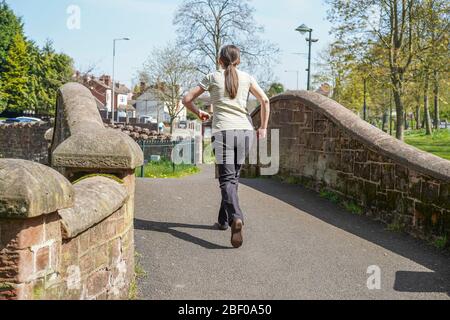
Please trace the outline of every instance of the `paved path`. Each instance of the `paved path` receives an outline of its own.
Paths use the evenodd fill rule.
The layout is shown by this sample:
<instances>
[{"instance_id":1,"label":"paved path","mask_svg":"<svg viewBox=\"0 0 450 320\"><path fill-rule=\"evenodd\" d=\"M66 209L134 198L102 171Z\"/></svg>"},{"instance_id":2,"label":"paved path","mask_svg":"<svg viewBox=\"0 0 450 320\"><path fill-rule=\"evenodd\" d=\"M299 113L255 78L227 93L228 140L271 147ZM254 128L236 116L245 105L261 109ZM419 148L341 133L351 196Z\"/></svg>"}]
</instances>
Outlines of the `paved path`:
<instances>
[{"instance_id":1,"label":"paved path","mask_svg":"<svg viewBox=\"0 0 450 320\"><path fill-rule=\"evenodd\" d=\"M450 257L411 237L386 231L384 226L367 218L352 215L302 187L289 185L266 179L244 180L240 191L241 205L247 213L245 243L242 249L231 249L229 232L213 230L219 204L219 193L213 167L202 167L201 174L178 180L138 180L137 187L135 234L137 251L142 255L141 264L147 273L147 277L139 282L142 299L450 299ZM382 274L382 290L367 290L367 268L372 265L380 266Z\"/></svg>"}]
</instances>

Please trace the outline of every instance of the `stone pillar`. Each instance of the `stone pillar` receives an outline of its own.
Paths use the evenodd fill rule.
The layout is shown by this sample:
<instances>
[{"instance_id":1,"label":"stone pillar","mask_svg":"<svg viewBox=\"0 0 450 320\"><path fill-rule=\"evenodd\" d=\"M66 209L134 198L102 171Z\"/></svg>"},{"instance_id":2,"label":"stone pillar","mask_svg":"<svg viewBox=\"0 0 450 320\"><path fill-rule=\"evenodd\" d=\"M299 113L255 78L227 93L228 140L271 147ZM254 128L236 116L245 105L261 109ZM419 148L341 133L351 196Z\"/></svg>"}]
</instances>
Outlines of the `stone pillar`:
<instances>
[{"instance_id":1,"label":"stone pillar","mask_svg":"<svg viewBox=\"0 0 450 320\"><path fill-rule=\"evenodd\" d=\"M143 153L138 144L126 134L120 131L105 127L98 111L95 99L87 88L77 83L68 83L59 90L57 102L56 120L51 151L52 166L59 171L68 179L73 182L78 179L90 175L112 175L122 180L128 192L128 198L124 205L124 225L127 230L123 230L124 236L124 251L129 254L128 266L134 266L134 239L133 233L135 181L135 169L143 165ZM133 250L128 250L129 245ZM128 271L133 273L133 268Z\"/></svg>"},{"instance_id":2,"label":"stone pillar","mask_svg":"<svg viewBox=\"0 0 450 320\"><path fill-rule=\"evenodd\" d=\"M58 279L57 275L62 242L60 220L57 210L72 207L74 199L74 192L71 184L61 174L46 166L24 160L0 159L0 299L40 299L45 287L49 287Z\"/></svg>"}]
</instances>

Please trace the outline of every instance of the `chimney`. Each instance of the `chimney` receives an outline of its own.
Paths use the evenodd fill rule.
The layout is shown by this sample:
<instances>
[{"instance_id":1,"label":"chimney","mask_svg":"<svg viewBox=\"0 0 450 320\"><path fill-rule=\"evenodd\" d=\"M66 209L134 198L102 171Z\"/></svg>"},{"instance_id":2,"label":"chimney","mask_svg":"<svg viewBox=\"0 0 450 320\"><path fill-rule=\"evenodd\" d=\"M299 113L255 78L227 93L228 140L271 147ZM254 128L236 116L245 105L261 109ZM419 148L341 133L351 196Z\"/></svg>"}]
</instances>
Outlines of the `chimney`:
<instances>
[{"instance_id":1,"label":"chimney","mask_svg":"<svg viewBox=\"0 0 450 320\"><path fill-rule=\"evenodd\" d=\"M110 87L111 85L111 77L108 75L102 75L100 79L100 81L102 81L106 86Z\"/></svg>"}]
</instances>

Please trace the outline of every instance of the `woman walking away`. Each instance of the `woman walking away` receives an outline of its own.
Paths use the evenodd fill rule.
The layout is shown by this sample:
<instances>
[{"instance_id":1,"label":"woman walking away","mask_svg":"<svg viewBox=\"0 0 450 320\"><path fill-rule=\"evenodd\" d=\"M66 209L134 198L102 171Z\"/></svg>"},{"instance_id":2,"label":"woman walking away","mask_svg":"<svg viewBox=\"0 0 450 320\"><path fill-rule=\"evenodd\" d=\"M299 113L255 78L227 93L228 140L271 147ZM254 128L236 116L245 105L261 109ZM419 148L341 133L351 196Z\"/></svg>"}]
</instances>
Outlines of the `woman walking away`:
<instances>
[{"instance_id":1,"label":"woman walking away","mask_svg":"<svg viewBox=\"0 0 450 320\"><path fill-rule=\"evenodd\" d=\"M240 63L240 51L236 46L228 45L221 49L219 62L221 69L208 75L183 99L183 104L203 121L209 120L209 114L195 107L194 101L206 91L209 91L214 110L213 123L213 145L219 170L219 178L222 200L218 221L218 229L227 230L231 225L231 243L236 249L243 245L243 236L244 216L239 204L238 193L238 187L241 169L252 146L255 134L251 118L247 108L247 100L250 92L256 97L261 105L261 126L256 133L258 139L266 139L270 112L270 106L269 99L253 77L237 68Z\"/></svg>"}]
</instances>

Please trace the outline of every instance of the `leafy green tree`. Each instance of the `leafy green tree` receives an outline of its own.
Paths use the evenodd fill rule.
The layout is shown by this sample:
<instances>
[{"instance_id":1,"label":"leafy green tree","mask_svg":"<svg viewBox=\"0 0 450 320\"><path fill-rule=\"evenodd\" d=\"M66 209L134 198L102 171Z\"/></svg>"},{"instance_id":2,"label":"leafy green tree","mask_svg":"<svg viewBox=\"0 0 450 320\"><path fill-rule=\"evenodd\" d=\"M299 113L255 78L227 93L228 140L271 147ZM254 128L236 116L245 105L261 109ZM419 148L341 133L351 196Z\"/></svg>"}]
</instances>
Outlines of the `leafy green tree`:
<instances>
[{"instance_id":1,"label":"leafy green tree","mask_svg":"<svg viewBox=\"0 0 450 320\"><path fill-rule=\"evenodd\" d=\"M41 49L32 41L25 38L21 19L14 14L5 1L0 1L0 111L5 110L20 112L31 110L41 114L53 114L57 92L59 87L70 80L73 74L73 60L65 54L55 52L51 41L47 41Z\"/></svg>"},{"instance_id":2,"label":"leafy green tree","mask_svg":"<svg viewBox=\"0 0 450 320\"><path fill-rule=\"evenodd\" d=\"M385 1L365 0L327 0L331 7L329 17L331 21L339 25L335 29L336 35L354 48L357 55L362 55L371 42L376 41L384 50L385 59L388 63L390 80L397 113L396 135L399 140L404 140L404 89L407 82L404 77L408 71L415 56L423 50L417 40L417 25L419 8L421 4L421 0L389 0Z\"/></svg>"},{"instance_id":3,"label":"leafy green tree","mask_svg":"<svg viewBox=\"0 0 450 320\"><path fill-rule=\"evenodd\" d=\"M4 68L5 64L7 55L9 51L10 47L13 42L14 38L17 34L23 34L23 25L21 19L17 17L14 13L9 7L5 0L0 2L0 78Z\"/></svg>"},{"instance_id":4,"label":"leafy green tree","mask_svg":"<svg viewBox=\"0 0 450 320\"><path fill-rule=\"evenodd\" d=\"M50 114L54 112L55 102L58 88L70 80L73 74L73 61L68 55L56 53L54 49L51 41L47 41L42 50L35 46L31 46L31 76L30 91L33 93L31 97L34 103L34 111L37 113L46 114Z\"/></svg>"},{"instance_id":5,"label":"leafy green tree","mask_svg":"<svg viewBox=\"0 0 450 320\"><path fill-rule=\"evenodd\" d=\"M268 89L267 92L268 97L270 98L279 94L283 93L285 90L283 84L279 83L272 83Z\"/></svg>"},{"instance_id":6,"label":"leafy green tree","mask_svg":"<svg viewBox=\"0 0 450 320\"><path fill-rule=\"evenodd\" d=\"M14 37L6 58L5 63L3 67L4 71L0 80L0 99L4 108L13 111L19 111L28 110L32 104L32 99L30 99L30 65L29 67L30 59L28 48L28 44L20 33L17 33Z\"/></svg>"}]
</instances>

